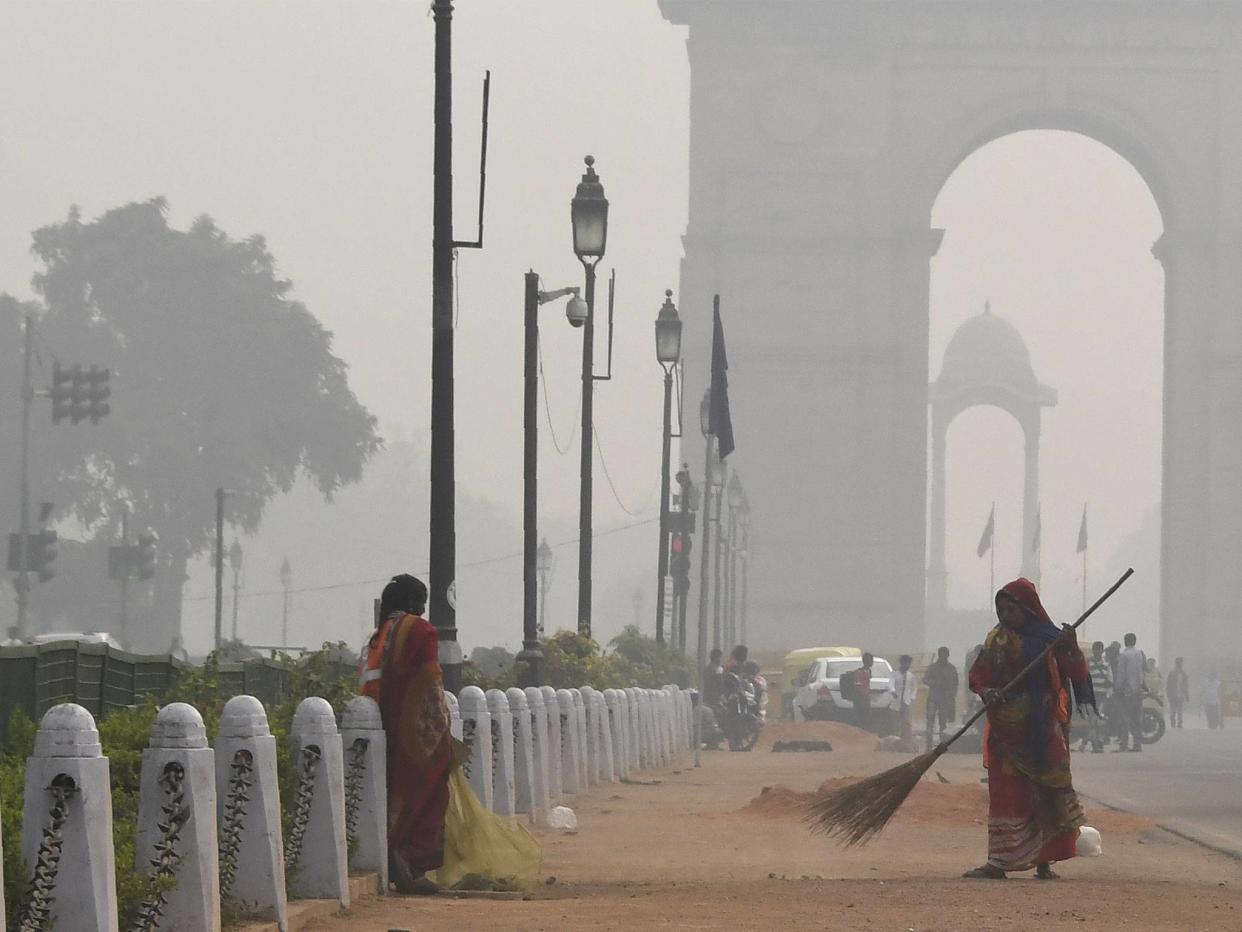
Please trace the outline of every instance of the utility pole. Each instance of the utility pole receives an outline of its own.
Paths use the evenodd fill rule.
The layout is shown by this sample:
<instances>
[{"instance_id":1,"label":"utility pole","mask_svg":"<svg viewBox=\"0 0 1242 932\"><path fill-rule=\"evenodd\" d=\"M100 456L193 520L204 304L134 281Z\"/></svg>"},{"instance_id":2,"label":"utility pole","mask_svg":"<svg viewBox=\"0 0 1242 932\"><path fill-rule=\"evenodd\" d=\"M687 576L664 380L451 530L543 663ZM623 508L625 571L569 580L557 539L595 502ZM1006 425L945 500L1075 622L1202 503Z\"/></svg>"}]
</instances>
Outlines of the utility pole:
<instances>
[{"instance_id":1,"label":"utility pole","mask_svg":"<svg viewBox=\"0 0 1242 932\"><path fill-rule=\"evenodd\" d=\"M120 577L120 640L125 649L129 650L130 646L128 638L128 587L131 563L127 560L124 565L123 571ZM128 538L129 508L125 506L121 519L121 537L120 544L124 552L128 552Z\"/></svg>"},{"instance_id":2,"label":"utility pole","mask_svg":"<svg viewBox=\"0 0 1242 932\"><path fill-rule=\"evenodd\" d=\"M455 693L461 689L461 650L457 641L455 579L455 464L453 292L452 59L451 30L453 6L451 0L434 0L432 7L435 30L433 215L431 453L430 475L429 616L439 635L439 661L443 671L445 689Z\"/></svg>"},{"instance_id":3,"label":"utility pole","mask_svg":"<svg viewBox=\"0 0 1242 932\"><path fill-rule=\"evenodd\" d=\"M18 574L16 582L17 598L17 625L20 638L27 637L29 585L28 572L29 568L30 524L29 505L29 433L30 411L34 396L31 371L33 315L27 314L24 319L24 345L23 364L20 469L20 542L18 557Z\"/></svg>"},{"instance_id":4,"label":"utility pole","mask_svg":"<svg viewBox=\"0 0 1242 932\"><path fill-rule=\"evenodd\" d=\"M215 590L214 623L214 650L219 651L222 645L223 574L223 534L225 489L221 487L216 489L216 531L215 554Z\"/></svg>"}]
</instances>

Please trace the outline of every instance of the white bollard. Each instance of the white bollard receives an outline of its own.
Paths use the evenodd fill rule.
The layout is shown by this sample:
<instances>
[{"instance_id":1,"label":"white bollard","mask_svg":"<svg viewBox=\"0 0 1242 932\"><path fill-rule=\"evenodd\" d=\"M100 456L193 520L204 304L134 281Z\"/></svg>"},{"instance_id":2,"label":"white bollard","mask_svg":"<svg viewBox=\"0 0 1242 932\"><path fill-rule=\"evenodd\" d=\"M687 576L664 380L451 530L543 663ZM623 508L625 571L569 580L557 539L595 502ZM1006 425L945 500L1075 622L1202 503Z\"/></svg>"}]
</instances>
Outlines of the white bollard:
<instances>
[{"instance_id":1,"label":"white bollard","mask_svg":"<svg viewBox=\"0 0 1242 932\"><path fill-rule=\"evenodd\" d=\"M161 897L144 901L138 913L139 923L148 922L167 932L219 932L221 927L214 752L209 748L202 716L193 706L178 701L159 710L152 727L149 748L143 752L135 859L138 871L161 877L171 876L176 884Z\"/></svg>"},{"instance_id":2,"label":"white bollard","mask_svg":"<svg viewBox=\"0 0 1242 932\"><path fill-rule=\"evenodd\" d=\"M342 742L346 755L345 769L346 834L355 850L349 866L356 871L375 871L379 877L379 889L382 896L387 893L388 879L386 737L378 704L368 696L357 696L349 701L342 716Z\"/></svg>"},{"instance_id":3,"label":"white bollard","mask_svg":"<svg viewBox=\"0 0 1242 932\"><path fill-rule=\"evenodd\" d=\"M563 783L563 740L560 707L556 689L550 686L541 686L539 691L543 699L548 737L546 755L548 778L548 797L550 806L558 804L564 792Z\"/></svg>"},{"instance_id":4,"label":"white bollard","mask_svg":"<svg viewBox=\"0 0 1242 932\"><path fill-rule=\"evenodd\" d=\"M636 737L638 769L647 769L650 765L647 743L646 710L645 694L642 689L633 688L632 700L633 704L634 728Z\"/></svg>"},{"instance_id":5,"label":"white bollard","mask_svg":"<svg viewBox=\"0 0 1242 932\"><path fill-rule=\"evenodd\" d=\"M662 763L666 766L671 762L673 753L672 726L669 697L666 691L662 689L653 690L653 694L659 714L659 724L660 746Z\"/></svg>"},{"instance_id":6,"label":"white bollard","mask_svg":"<svg viewBox=\"0 0 1242 932\"><path fill-rule=\"evenodd\" d=\"M548 755L548 722L541 689L535 687L527 687L524 692L528 708L532 749L532 784L533 816L538 821L551 806L549 789L550 777Z\"/></svg>"},{"instance_id":7,"label":"white bollard","mask_svg":"<svg viewBox=\"0 0 1242 932\"><path fill-rule=\"evenodd\" d=\"M215 752L218 833L220 849L222 899L236 904L242 912L272 915L281 929L287 927L287 901L275 739L270 733L265 710L257 698L245 694L231 698L222 710Z\"/></svg>"},{"instance_id":8,"label":"white bollard","mask_svg":"<svg viewBox=\"0 0 1242 932\"><path fill-rule=\"evenodd\" d=\"M558 689L556 693L559 708L561 737L561 770L563 793L570 795L577 794L584 788L581 781L581 768L579 763L580 747L580 733L578 727L578 714L572 693L566 689Z\"/></svg>"},{"instance_id":9,"label":"white bollard","mask_svg":"<svg viewBox=\"0 0 1242 932\"><path fill-rule=\"evenodd\" d=\"M445 691L444 694L450 715L450 734L461 742L462 739L462 723L460 709L457 697L450 692Z\"/></svg>"},{"instance_id":10,"label":"white bollard","mask_svg":"<svg viewBox=\"0 0 1242 932\"><path fill-rule=\"evenodd\" d=\"M623 690L626 717L627 739L627 748L629 756L628 767L632 772L642 769L641 755L638 702L638 690L633 687L628 687Z\"/></svg>"},{"instance_id":11,"label":"white bollard","mask_svg":"<svg viewBox=\"0 0 1242 932\"><path fill-rule=\"evenodd\" d=\"M617 689L606 689L604 695L611 731L613 758L613 772L615 780L628 778L628 752L626 746L626 730L622 700L624 693Z\"/></svg>"},{"instance_id":12,"label":"white bollard","mask_svg":"<svg viewBox=\"0 0 1242 932\"><path fill-rule=\"evenodd\" d=\"M533 731L533 716L528 708L525 692L517 687L506 690L512 722L514 812L526 814L533 823L539 809L535 757L535 739Z\"/></svg>"},{"instance_id":13,"label":"white bollard","mask_svg":"<svg viewBox=\"0 0 1242 932\"><path fill-rule=\"evenodd\" d=\"M575 720L578 744L577 762L578 766L578 782L581 791L585 791L590 786L589 761L589 744L586 723L585 705L580 688L569 688L575 710Z\"/></svg>"},{"instance_id":14,"label":"white bollard","mask_svg":"<svg viewBox=\"0 0 1242 932\"><path fill-rule=\"evenodd\" d=\"M601 779L610 782L614 782L618 779L615 770L614 753L610 715L604 694L596 690L592 690L592 696L596 709L596 717L599 729L599 743L600 773Z\"/></svg>"},{"instance_id":15,"label":"white bollard","mask_svg":"<svg viewBox=\"0 0 1242 932\"><path fill-rule=\"evenodd\" d=\"M462 741L472 754L466 765L466 774L477 797L487 809L494 811L491 719L485 694L479 687L465 686L458 697L462 724Z\"/></svg>"},{"instance_id":16,"label":"white bollard","mask_svg":"<svg viewBox=\"0 0 1242 932\"><path fill-rule=\"evenodd\" d=\"M668 712L670 723L670 734L672 753L677 754L683 749L682 738L683 740L681 713L678 686L671 684L665 686L663 690L668 695Z\"/></svg>"},{"instance_id":17,"label":"white bollard","mask_svg":"<svg viewBox=\"0 0 1242 932\"><path fill-rule=\"evenodd\" d=\"M683 690L680 694L682 719L684 732L684 749L689 750L694 749L695 744L694 727L694 705L693 696L690 690Z\"/></svg>"},{"instance_id":18,"label":"white bollard","mask_svg":"<svg viewBox=\"0 0 1242 932\"><path fill-rule=\"evenodd\" d=\"M320 697L308 697L301 702L295 712L291 728L297 774L297 788L293 822L286 845L285 858L291 893L299 897L337 899L345 909L350 905L345 807L343 750L333 708L327 700Z\"/></svg>"},{"instance_id":19,"label":"white bollard","mask_svg":"<svg viewBox=\"0 0 1242 932\"><path fill-rule=\"evenodd\" d=\"M584 744L586 750L587 780L589 784L599 783L601 767L600 728L597 709L594 700L594 689L589 686L582 686L578 691L582 699L582 713L586 737Z\"/></svg>"},{"instance_id":20,"label":"white bollard","mask_svg":"<svg viewBox=\"0 0 1242 932\"><path fill-rule=\"evenodd\" d=\"M486 694L491 721L493 772L493 793L494 811L500 815L511 816L515 814L515 786L514 761L515 755L513 721L506 693L497 689L489 689Z\"/></svg>"},{"instance_id":21,"label":"white bollard","mask_svg":"<svg viewBox=\"0 0 1242 932\"><path fill-rule=\"evenodd\" d=\"M118 924L109 761L103 756L93 716L79 704L67 703L54 706L44 714L37 732L32 756L27 760L24 788L22 854L35 875L28 889L38 890L17 919L20 928L43 928L50 922L55 928L77 932L116 932Z\"/></svg>"}]
</instances>

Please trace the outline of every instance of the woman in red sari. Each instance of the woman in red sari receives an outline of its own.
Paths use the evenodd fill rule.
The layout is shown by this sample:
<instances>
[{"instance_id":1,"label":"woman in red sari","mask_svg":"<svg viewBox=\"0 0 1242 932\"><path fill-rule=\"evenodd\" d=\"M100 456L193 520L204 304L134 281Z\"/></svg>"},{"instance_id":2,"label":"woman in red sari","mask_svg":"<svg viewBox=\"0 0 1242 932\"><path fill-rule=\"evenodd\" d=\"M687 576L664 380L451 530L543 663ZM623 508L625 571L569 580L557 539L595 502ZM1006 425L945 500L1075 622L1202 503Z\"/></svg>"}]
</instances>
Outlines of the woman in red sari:
<instances>
[{"instance_id":1,"label":"woman in red sari","mask_svg":"<svg viewBox=\"0 0 1242 932\"><path fill-rule=\"evenodd\" d=\"M1023 577L1003 587L995 596L999 624L988 634L984 647L969 671L969 686L988 705L984 760L988 770L989 806L988 861L963 875L970 878L1004 879L1007 871L1035 870L1039 879L1056 879L1050 863L1075 856L1078 833L1084 817L1072 785L1068 739L1069 721L1067 682L1072 685L1077 705L1095 705L1088 670L1072 627L1057 628L1049 618L1032 583ZM1057 647L1003 699L998 692L1054 641Z\"/></svg>"},{"instance_id":2,"label":"woman in red sari","mask_svg":"<svg viewBox=\"0 0 1242 932\"><path fill-rule=\"evenodd\" d=\"M399 893L434 893L438 888L425 874L443 864L445 815L449 797L448 780L452 757L448 710L444 699L442 675L438 660L438 633L422 616L427 600L427 587L415 577L399 574L385 587L381 599L380 624L368 645L361 691L379 702L387 743L389 870Z\"/></svg>"}]
</instances>

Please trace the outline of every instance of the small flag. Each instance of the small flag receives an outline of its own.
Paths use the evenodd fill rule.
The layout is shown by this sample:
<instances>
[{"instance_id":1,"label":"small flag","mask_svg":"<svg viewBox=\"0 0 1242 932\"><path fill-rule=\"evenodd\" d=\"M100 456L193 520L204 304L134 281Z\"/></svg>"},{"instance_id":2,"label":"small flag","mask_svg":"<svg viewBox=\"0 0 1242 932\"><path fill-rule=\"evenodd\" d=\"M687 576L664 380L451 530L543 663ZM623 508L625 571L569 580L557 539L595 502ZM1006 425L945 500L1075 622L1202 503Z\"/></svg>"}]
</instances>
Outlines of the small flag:
<instances>
[{"instance_id":1,"label":"small flag","mask_svg":"<svg viewBox=\"0 0 1242 932\"><path fill-rule=\"evenodd\" d=\"M977 554L980 558L991 549L993 540L994 530L995 503L993 503L986 525L982 533L977 549Z\"/></svg>"},{"instance_id":2,"label":"small flag","mask_svg":"<svg viewBox=\"0 0 1242 932\"><path fill-rule=\"evenodd\" d=\"M1087 509L1086 503L1084 506L1078 538L1077 542L1076 553L1082 553L1086 551L1088 546Z\"/></svg>"},{"instance_id":3,"label":"small flag","mask_svg":"<svg viewBox=\"0 0 1242 932\"><path fill-rule=\"evenodd\" d=\"M714 323L711 369L709 432L717 438L718 452L719 457L723 462L735 447L728 396L727 359L725 342L719 308L719 295L715 295L713 312Z\"/></svg>"},{"instance_id":4,"label":"small flag","mask_svg":"<svg viewBox=\"0 0 1242 932\"><path fill-rule=\"evenodd\" d=\"M1034 520L1034 527L1032 536L1031 549L1031 553L1038 553L1040 549L1041 539L1041 513L1038 507Z\"/></svg>"}]
</instances>

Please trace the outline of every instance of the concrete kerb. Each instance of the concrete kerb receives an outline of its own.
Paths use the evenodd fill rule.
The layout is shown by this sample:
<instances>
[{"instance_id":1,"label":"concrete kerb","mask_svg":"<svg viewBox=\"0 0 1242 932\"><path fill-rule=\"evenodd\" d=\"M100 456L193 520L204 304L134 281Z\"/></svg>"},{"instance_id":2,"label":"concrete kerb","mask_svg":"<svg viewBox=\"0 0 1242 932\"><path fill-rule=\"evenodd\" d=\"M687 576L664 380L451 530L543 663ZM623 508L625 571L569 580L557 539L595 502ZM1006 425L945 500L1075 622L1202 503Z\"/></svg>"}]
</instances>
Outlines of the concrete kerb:
<instances>
[{"instance_id":1,"label":"concrete kerb","mask_svg":"<svg viewBox=\"0 0 1242 932\"><path fill-rule=\"evenodd\" d=\"M162 860L161 849L166 846L175 862L175 885L166 893L159 928L173 932L218 932L221 926L215 766L215 752L209 748L201 714L187 703L172 703L160 709L151 728L149 748L143 752L140 781L139 811L135 857L137 870L159 870Z\"/></svg>"},{"instance_id":2,"label":"concrete kerb","mask_svg":"<svg viewBox=\"0 0 1242 932\"><path fill-rule=\"evenodd\" d=\"M387 893L388 879L386 737L378 704L367 696L358 696L349 701L342 716L342 741L346 754L346 826L347 838L352 833L354 852L350 862L351 869L357 871L373 871L378 875L380 895ZM351 794L354 811L350 814Z\"/></svg>"},{"instance_id":3,"label":"concrete kerb","mask_svg":"<svg viewBox=\"0 0 1242 932\"><path fill-rule=\"evenodd\" d=\"M275 737L270 733L265 710L257 698L245 694L231 698L222 710L215 757L218 834L221 854L221 897L234 903L242 912L273 918L281 929L287 927L288 915Z\"/></svg>"},{"instance_id":4,"label":"concrete kerb","mask_svg":"<svg viewBox=\"0 0 1242 932\"><path fill-rule=\"evenodd\" d=\"M67 703L54 706L41 719L32 756L27 759L23 806L22 855L37 873L36 887L47 892L34 905L39 911L28 915L47 917L37 925L41 927L54 915L57 927L83 932L116 932L118 925L109 762L103 757L95 722L89 711L77 704ZM45 845L56 838L63 839L58 855Z\"/></svg>"}]
</instances>

